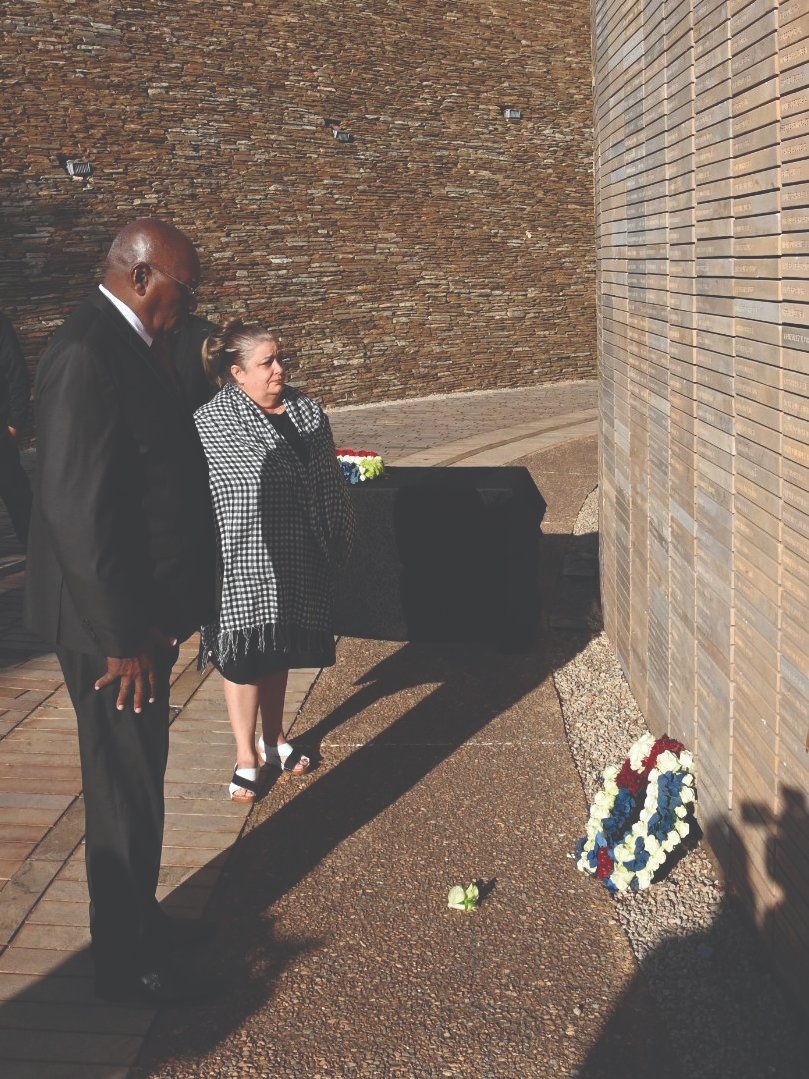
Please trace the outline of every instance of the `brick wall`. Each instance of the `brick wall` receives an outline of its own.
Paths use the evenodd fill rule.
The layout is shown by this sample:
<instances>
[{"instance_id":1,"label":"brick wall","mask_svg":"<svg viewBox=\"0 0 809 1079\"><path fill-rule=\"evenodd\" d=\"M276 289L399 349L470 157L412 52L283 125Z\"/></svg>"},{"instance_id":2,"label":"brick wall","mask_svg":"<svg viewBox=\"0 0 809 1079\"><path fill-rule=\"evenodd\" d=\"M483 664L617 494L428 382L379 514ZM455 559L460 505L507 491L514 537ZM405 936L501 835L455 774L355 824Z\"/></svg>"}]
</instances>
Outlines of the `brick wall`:
<instances>
[{"instance_id":1,"label":"brick wall","mask_svg":"<svg viewBox=\"0 0 809 1079\"><path fill-rule=\"evenodd\" d=\"M280 326L302 362L301 383L330 404L593 376L595 369L590 33L588 4L414 0L287 0L283 3L152 0L148 3L101 0L7 0L0 14L4 118L0 134L3 231L0 301L17 325L32 363L48 334L92 282L113 233L133 215L159 213L186 230L199 245L206 277L200 311L213 317L240 312ZM59 153L93 161L92 183L69 178L56 160ZM324 125L324 118L341 120L355 141L341 145ZM509 123L499 111L505 103L523 108L524 120Z\"/></svg>"},{"instance_id":2,"label":"brick wall","mask_svg":"<svg viewBox=\"0 0 809 1079\"><path fill-rule=\"evenodd\" d=\"M766 937L767 946L808 1007L809 915L809 634L806 627L809 598L809 231L809 68L807 64L808 0L594 0L596 79L596 166L602 445L602 577L606 627L652 729L671 731L696 750L700 819L712 845Z\"/></svg>"}]
</instances>

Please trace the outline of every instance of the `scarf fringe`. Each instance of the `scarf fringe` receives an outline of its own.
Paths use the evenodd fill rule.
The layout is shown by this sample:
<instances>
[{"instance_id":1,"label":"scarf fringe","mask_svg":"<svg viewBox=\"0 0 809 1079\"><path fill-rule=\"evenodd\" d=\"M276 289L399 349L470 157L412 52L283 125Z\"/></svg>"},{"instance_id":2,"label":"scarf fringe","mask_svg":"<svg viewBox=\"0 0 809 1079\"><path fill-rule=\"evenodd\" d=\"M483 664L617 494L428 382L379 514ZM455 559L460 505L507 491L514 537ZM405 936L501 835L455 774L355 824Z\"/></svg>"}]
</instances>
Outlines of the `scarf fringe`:
<instances>
[{"instance_id":1,"label":"scarf fringe","mask_svg":"<svg viewBox=\"0 0 809 1079\"><path fill-rule=\"evenodd\" d=\"M329 630L306 629L296 626L277 623L271 623L242 629L222 630L214 623L201 628L197 669L203 671L212 658L221 664L237 660L239 654L246 655L255 646L259 652L268 651L279 654L319 651L330 646L335 638Z\"/></svg>"}]
</instances>

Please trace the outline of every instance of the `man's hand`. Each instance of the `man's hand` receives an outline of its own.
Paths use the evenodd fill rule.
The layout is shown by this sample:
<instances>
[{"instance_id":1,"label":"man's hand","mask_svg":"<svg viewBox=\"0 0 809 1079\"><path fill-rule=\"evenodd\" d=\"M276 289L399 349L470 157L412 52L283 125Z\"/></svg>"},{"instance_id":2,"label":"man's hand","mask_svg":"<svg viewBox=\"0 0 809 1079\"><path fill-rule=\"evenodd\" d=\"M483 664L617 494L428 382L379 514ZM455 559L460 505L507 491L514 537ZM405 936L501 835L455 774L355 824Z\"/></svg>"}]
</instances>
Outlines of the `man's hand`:
<instances>
[{"instance_id":1,"label":"man's hand","mask_svg":"<svg viewBox=\"0 0 809 1079\"><path fill-rule=\"evenodd\" d=\"M144 651L135 657L107 657L107 672L93 685L97 691L120 678L119 691L116 706L118 710L123 710L131 689L133 693L133 704L135 713L141 713L147 682L149 687L148 703L153 704L155 700L155 672L154 653L155 647L166 649L177 645L176 639L168 636L158 629L151 629L150 638Z\"/></svg>"},{"instance_id":2,"label":"man's hand","mask_svg":"<svg viewBox=\"0 0 809 1079\"><path fill-rule=\"evenodd\" d=\"M154 703L155 685L154 656L151 648L135 657L107 657L107 672L93 685L97 691L120 678L119 690L116 706L119 711L124 709L129 692L133 690L133 699L134 711L139 714L142 710L143 699L147 683L149 688L148 704Z\"/></svg>"}]
</instances>

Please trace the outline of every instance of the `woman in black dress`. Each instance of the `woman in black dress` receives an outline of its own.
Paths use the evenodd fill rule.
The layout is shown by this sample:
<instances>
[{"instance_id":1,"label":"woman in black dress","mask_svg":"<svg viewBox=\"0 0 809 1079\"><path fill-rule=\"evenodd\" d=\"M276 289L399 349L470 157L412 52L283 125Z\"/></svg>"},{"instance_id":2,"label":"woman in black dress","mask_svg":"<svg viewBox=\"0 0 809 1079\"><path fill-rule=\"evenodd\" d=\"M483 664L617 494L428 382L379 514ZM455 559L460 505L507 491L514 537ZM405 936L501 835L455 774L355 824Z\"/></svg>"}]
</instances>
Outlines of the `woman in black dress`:
<instances>
[{"instance_id":1,"label":"woman in black dress","mask_svg":"<svg viewBox=\"0 0 809 1079\"><path fill-rule=\"evenodd\" d=\"M351 502L336 457L328 419L318 403L286 384L286 370L277 333L235 318L211 334L203 345L203 361L209 379L221 388L214 398L194 414L207 459L219 541L221 587L217 621L201 628L201 664L210 660L223 676L225 701L236 741L237 761L228 792L234 801L252 801L256 798L259 760L298 776L308 771L309 759L296 753L281 730L288 670L333 665L335 654L331 615L333 573L347 558L353 526ZM255 738L259 714L263 730L257 748Z\"/></svg>"}]
</instances>

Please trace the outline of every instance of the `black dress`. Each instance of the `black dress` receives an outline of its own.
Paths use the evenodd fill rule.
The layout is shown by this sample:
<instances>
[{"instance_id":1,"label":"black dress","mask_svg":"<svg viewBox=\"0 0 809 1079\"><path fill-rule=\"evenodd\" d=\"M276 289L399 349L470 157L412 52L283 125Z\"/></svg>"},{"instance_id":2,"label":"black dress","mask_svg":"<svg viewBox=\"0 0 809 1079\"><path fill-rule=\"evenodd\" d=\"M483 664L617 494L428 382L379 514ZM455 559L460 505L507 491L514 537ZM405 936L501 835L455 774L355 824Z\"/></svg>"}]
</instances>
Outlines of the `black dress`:
<instances>
[{"instance_id":1,"label":"black dress","mask_svg":"<svg viewBox=\"0 0 809 1079\"><path fill-rule=\"evenodd\" d=\"M335 649L333 639L330 647L308 652L277 652L261 648L259 640L250 641L246 652L220 663L213 655L210 660L227 681L242 685L255 683L265 676L280 671L301 668L316 668L334 665L335 659ZM309 464L309 448L285 410L281 413L263 413L266 419L289 445L304 466ZM267 627L267 639L270 640L270 627Z\"/></svg>"}]
</instances>

